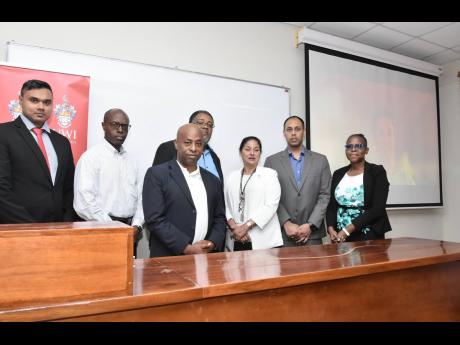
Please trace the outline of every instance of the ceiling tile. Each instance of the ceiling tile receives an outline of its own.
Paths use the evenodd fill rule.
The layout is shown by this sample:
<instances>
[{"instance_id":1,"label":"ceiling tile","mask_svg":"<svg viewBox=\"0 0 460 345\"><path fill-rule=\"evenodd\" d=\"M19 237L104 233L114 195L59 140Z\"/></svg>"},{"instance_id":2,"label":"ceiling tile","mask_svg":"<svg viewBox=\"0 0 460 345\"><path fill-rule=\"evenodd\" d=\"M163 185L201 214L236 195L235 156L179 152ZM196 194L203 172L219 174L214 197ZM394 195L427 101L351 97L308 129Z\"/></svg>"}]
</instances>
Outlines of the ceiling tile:
<instances>
[{"instance_id":1,"label":"ceiling tile","mask_svg":"<svg viewBox=\"0 0 460 345\"><path fill-rule=\"evenodd\" d=\"M408 41L412 38L411 36L394 31L381 26L377 26L357 37L353 39L362 43L366 44L383 49L389 49Z\"/></svg>"},{"instance_id":2,"label":"ceiling tile","mask_svg":"<svg viewBox=\"0 0 460 345\"><path fill-rule=\"evenodd\" d=\"M366 31L375 26L375 23L365 22L317 22L310 27L311 29L334 35L345 38L350 39Z\"/></svg>"},{"instance_id":3,"label":"ceiling tile","mask_svg":"<svg viewBox=\"0 0 460 345\"><path fill-rule=\"evenodd\" d=\"M460 45L460 23L458 22L452 24L434 31L420 37L426 40L448 48L451 48Z\"/></svg>"},{"instance_id":4,"label":"ceiling tile","mask_svg":"<svg viewBox=\"0 0 460 345\"><path fill-rule=\"evenodd\" d=\"M414 36L418 36L423 35L430 32L448 25L451 22L386 22L382 25L391 29Z\"/></svg>"},{"instance_id":5,"label":"ceiling tile","mask_svg":"<svg viewBox=\"0 0 460 345\"><path fill-rule=\"evenodd\" d=\"M443 65L447 63L451 62L455 60L460 59L460 53L456 53L448 49L445 50L445 51L423 59L424 60L431 63L439 65Z\"/></svg>"},{"instance_id":6,"label":"ceiling tile","mask_svg":"<svg viewBox=\"0 0 460 345\"><path fill-rule=\"evenodd\" d=\"M439 46L419 39L414 39L394 48L391 50L397 53L415 58L421 58L436 54L440 52L445 50L445 48Z\"/></svg>"},{"instance_id":7,"label":"ceiling tile","mask_svg":"<svg viewBox=\"0 0 460 345\"><path fill-rule=\"evenodd\" d=\"M427 61L435 64L442 65L460 58L460 22L451 23L447 22L284 22L287 24L309 27L311 29L349 39L382 49L392 51L396 53ZM448 49L443 50L443 48L452 48Z\"/></svg>"}]
</instances>

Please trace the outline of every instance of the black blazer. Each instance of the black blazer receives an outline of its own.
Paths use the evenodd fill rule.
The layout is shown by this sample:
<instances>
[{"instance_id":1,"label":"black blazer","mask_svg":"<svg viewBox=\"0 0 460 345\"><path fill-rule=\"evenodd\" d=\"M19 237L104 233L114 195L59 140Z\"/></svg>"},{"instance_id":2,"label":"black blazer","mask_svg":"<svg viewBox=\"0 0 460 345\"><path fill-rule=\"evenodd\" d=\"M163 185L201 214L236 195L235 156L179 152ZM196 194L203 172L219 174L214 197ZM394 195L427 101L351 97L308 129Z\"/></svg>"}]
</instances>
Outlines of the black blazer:
<instances>
[{"instance_id":1,"label":"black blazer","mask_svg":"<svg viewBox=\"0 0 460 345\"><path fill-rule=\"evenodd\" d=\"M144 179L143 192L143 208L145 221L150 233L150 257L181 255L188 244L192 244L195 232L196 211L191 194L184 176L176 160L171 161L149 168ZM226 217L222 194L221 185L217 177L200 167L200 171L207 194L208 214L208 229L205 239L212 241L215 245L217 251L222 251L226 232Z\"/></svg>"},{"instance_id":2,"label":"black blazer","mask_svg":"<svg viewBox=\"0 0 460 345\"><path fill-rule=\"evenodd\" d=\"M70 144L68 139L51 129L50 138L58 158L58 167L54 186L53 186L50 173L43 155L39 147L20 117L14 121L0 124L0 223L23 223L46 222L73 221L75 214L73 207L73 181L75 168Z\"/></svg>"},{"instance_id":3,"label":"black blazer","mask_svg":"<svg viewBox=\"0 0 460 345\"><path fill-rule=\"evenodd\" d=\"M391 230L391 226L385 209L389 190L389 182L387 178L386 172L383 166L365 162L363 179L364 191L364 213L351 221L358 230L367 226L379 236ZM337 230L337 214L338 204L335 198L335 189L347 171L351 167L348 165L335 171L332 177L331 190L331 196L326 213L327 225L332 226Z\"/></svg>"},{"instance_id":4,"label":"black blazer","mask_svg":"<svg viewBox=\"0 0 460 345\"><path fill-rule=\"evenodd\" d=\"M152 166L158 165L169 161L177 158L177 152L174 143L174 139L163 143L159 145L155 154L154 160ZM223 187L224 179L222 171L220 160L216 153L206 144L205 149L209 149L212 158L215 164L222 185Z\"/></svg>"}]
</instances>

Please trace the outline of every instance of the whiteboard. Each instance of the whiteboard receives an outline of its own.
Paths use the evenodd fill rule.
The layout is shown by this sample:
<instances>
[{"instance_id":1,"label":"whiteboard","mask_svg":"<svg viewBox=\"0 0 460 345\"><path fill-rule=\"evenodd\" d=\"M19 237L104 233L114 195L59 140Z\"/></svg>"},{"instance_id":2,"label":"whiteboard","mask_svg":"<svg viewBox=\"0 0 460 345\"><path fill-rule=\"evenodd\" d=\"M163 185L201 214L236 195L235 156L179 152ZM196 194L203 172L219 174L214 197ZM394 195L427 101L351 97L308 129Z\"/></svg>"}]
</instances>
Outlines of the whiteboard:
<instances>
[{"instance_id":1,"label":"whiteboard","mask_svg":"<svg viewBox=\"0 0 460 345\"><path fill-rule=\"evenodd\" d=\"M260 138L263 150L260 162L262 165L267 156L284 149L286 145L282 132L284 120L290 115L290 92L288 88L209 75L187 71L96 56L79 53L25 45L9 42L7 48L7 62L18 67L46 70L56 72L90 76L90 94L88 114L88 148L104 140L101 125L104 113L111 108L121 108L129 115L132 126L124 145L138 162L140 177L142 181L146 171L151 165L157 148L162 142L175 139L178 127L188 122L190 115L197 110L207 110L213 115L215 126L210 144L220 158L225 181L230 172L243 167L238 150L242 138L252 135ZM138 247L138 258L149 258L148 236L144 236Z\"/></svg>"},{"instance_id":2,"label":"whiteboard","mask_svg":"<svg viewBox=\"0 0 460 345\"><path fill-rule=\"evenodd\" d=\"M161 143L175 138L178 127L188 122L189 116L195 111L201 109L209 111L214 116L215 126L210 144L221 160L224 179L232 171L243 167L238 150L241 139L252 134L262 140L263 151L260 163L262 165L267 156L284 149L286 145L282 132L284 120L290 115L290 93L288 88L151 65L79 53L32 46L9 42L7 48L7 62L19 66L23 67L90 76L90 94L88 120L88 148L104 140L101 125L105 111L111 108L121 108L129 115L132 126L124 146L137 160L143 177L147 168L151 166L157 148Z\"/></svg>"}]
</instances>

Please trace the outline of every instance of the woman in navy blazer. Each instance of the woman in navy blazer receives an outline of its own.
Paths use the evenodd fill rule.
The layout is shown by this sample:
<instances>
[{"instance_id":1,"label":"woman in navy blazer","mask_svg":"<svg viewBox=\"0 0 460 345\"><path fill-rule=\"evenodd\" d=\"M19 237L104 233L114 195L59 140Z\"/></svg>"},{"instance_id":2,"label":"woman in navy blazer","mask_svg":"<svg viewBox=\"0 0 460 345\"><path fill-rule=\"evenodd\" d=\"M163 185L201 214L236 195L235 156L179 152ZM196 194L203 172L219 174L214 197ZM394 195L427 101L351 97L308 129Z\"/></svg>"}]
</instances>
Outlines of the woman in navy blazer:
<instances>
[{"instance_id":1,"label":"woman in navy blazer","mask_svg":"<svg viewBox=\"0 0 460 345\"><path fill-rule=\"evenodd\" d=\"M332 178L331 189L331 196L326 215L329 236L333 242L354 241L362 241L376 239L383 239L386 232L392 229L385 209L389 190L389 184L385 170L382 166L366 162L365 157L369 150L367 146L367 140L363 134L352 134L348 139L344 149L350 164L335 171Z\"/></svg>"}]
</instances>

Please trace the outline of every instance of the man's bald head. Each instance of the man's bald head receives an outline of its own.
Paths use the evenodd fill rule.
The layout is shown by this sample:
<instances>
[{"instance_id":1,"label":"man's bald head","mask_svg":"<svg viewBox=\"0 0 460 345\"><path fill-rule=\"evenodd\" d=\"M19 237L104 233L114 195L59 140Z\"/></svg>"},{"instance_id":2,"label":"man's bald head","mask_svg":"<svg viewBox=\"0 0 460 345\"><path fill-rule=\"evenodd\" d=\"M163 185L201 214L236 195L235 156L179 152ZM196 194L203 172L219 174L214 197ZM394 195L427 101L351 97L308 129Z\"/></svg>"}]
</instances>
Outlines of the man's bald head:
<instances>
[{"instance_id":1,"label":"man's bald head","mask_svg":"<svg viewBox=\"0 0 460 345\"><path fill-rule=\"evenodd\" d=\"M190 133L188 132L194 133L198 130L200 133L201 131L201 130L199 126L195 124L187 124L180 126L177 132L176 139L177 140L182 136L187 135ZM198 134L201 135L203 134Z\"/></svg>"},{"instance_id":2,"label":"man's bald head","mask_svg":"<svg viewBox=\"0 0 460 345\"><path fill-rule=\"evenodd\" d=\"M178 129L176 138L175 142L175 146L177 151L177 158L181 165L186 168L190 172L196 170L197 166L197 162L203 152L204 146L203 134L199 126L194 124L187 124L182 126Z\"/></svg>"},{"instance_id":3,"label":"man's bald head","mask_svg":"<svg viewBox=\"0 0 460 345\"><path fill-rule=\"evenodd\" d=\"M127 114L121 109L117 108L113 108L111 109L110 109L105 112L103 121L106 122L110 122L115 114L120 113L129 123L129 118Z\"/></svg>"}]
</instances>

